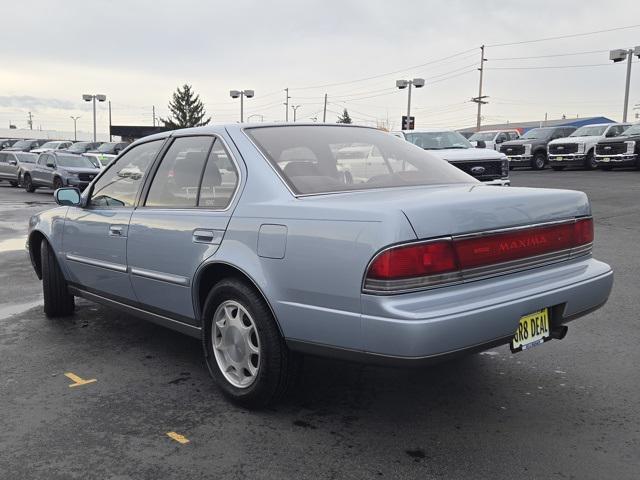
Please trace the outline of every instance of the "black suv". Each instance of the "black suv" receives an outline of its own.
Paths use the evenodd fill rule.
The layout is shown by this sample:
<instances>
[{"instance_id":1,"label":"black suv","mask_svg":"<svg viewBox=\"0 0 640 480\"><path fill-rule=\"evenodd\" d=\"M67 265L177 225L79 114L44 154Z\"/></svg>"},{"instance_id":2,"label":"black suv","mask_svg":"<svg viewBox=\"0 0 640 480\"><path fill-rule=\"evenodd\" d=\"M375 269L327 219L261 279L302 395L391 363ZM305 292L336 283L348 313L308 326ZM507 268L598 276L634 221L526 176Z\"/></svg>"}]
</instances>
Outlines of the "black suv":
<instances>
[{"instance_id":1,"label":"black suv","mask_svg":"<svg viewBox=\"0 0 640 480\"><path fill-rule=\"evenodd\" d=\"M576 130L576 127L562 126L564 127L542 127L529 130L523 136L516 140L505 142L500 146L500 152L504 154L509 158L510 168L518 166L529 167L538 170L545 168L548 162L547 155L547 144L552 140L566 137Z\"/></svg>"},{"instance_id":2,"label":"black suv","mask_svg":"<svg viewBox=\"0 0 640 480\"><path fill-rule=\"evenodd\" d=\"M616 167L634 167L640 170L640 124L635 124L624 131L622 135L617 137L606 138L599 141L595 148L595 161L598 167L604 170L610 170Z\"/></svg>"},{"instance_id":3,"label":"black suv","mask_svg":"<svg viewBox=\"0 0 640 480\"><path fill-rule=\"evenodd\" d=\"M25 140L20 140L16 142L11 146L3 150L7 151L17 151L28 152L41 146L47 142L47 139L27 139Z\"/></svg>"}]
</instances>

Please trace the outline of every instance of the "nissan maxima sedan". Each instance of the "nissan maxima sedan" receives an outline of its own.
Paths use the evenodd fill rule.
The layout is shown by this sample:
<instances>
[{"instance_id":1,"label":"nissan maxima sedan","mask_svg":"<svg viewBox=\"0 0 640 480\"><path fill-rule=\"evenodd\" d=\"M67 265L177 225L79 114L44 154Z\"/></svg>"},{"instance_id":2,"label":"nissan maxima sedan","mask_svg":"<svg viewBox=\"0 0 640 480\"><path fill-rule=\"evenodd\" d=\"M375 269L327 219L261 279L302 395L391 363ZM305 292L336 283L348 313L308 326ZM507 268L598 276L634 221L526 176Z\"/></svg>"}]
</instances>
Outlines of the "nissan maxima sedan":
<instances>
[{"instance_id":1,"label":"nissan maxima sedan","mask_svg":"<svg viewBox=\"0 0 640 480\"><path fill-rule=\"evenodd\" d=\"M567 334L567 323L604 305L614 282L610 266L592 257L593 219L587 195L578 191L487 186L422 148L373 128L341 125L234 124L161 133L136 141L107 166L83 193L74 188L59 188L54 195L60 206L31 217L27 245L33 267L43 284L45 314L51 318L72 315L76 296L92 300L201 339L208 370L225 395L244 406L261 407L282 398L296 376L301 353L401 366L419 365L508 343L516 355ZM367 165L350 165L353 156L339 153L364 148L374 152Z\"/></svg>"}]
</instances>

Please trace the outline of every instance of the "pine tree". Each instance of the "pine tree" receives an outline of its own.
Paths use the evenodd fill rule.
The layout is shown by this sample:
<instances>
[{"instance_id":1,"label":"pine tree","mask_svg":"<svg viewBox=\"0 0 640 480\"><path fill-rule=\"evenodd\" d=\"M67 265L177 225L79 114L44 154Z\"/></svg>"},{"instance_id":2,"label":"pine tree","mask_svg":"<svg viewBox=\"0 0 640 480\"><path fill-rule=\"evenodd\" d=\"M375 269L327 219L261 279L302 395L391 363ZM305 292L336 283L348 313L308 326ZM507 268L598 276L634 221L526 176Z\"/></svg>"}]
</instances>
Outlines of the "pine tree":
<instances>
[{"instance_id":1,"label":"pine tree","mask_svg":"<svg viewBox=\"0 0 640 480\"><path fill-rule=\"evenodd\" d=\"M352 122L352 120L348 113L347 109L345 108L342 115L338 117L337 123L351 124Z\"/></svg>"},{"instance_id":2,"label":"pine tree","mask_svg":"<svg viewBox=\"0 0 640 480\"><path fill-rule=\"evenodd\" d=\"M184 84L182 88L177 87L168 106L171 114L167 119L161 119L167 128L174 129L208 125L212 117L205 118L206 112L204 106L199 97L192 89L191 85Z\"/></svg>"}]
</instances>

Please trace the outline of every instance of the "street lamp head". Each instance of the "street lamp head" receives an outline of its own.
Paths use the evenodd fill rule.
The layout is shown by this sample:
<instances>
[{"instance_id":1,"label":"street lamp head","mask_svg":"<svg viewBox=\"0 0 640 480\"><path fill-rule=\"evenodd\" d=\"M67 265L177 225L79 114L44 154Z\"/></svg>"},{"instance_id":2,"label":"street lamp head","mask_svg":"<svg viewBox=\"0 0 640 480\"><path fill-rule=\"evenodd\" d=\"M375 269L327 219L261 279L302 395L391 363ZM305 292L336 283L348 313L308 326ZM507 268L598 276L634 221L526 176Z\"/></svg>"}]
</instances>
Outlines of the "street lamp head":
<instances>
[{"instance_id":1,"label":"street lamp head","mask_svg":"<svg viewBox=\"0 0 640 480\"><path fill-rule=\"evenodd\" d=\"M83 94L82 97L83 100L88 102L91 101L92 101L93 97L92 95L87 94Z\"/></svg>"},{"instance_id":2,"label":"street lamp head","mask_svg":"<svg viewBox=\"0 0 640 480\"><path fill-rule=\"evenodd\" d=\"M397 80L396 83L396 87L400 89L402 89L407 88L408 84L408 81L406 80Z\"/></svg>"},{"instance_id":3,"label":"street lamp head","mask_svg":"<svg viewBox=\"0 0 640 480\"><path fill-rule=\"evenodd\" d=\"M254 90L244 90L244 93L247 98L251 98L254 97Z\"/></svg>"},{"instance_id":4,"label":"street lamp head","mask_svg":"<svg viewBox=\"0 0 640 480\"><path fill-rule=\"evenodd\" d=\"M423 87L425 84L425 80L422 78L414 78L412 82L414 87L419 88Z\"/></svg>"},{"instance_id":5,"label":"street lamp head","mask_svg":"<svg viewBox=\"0 0 640 480\"><path fill-rule=\"evenodd\" d=\"M239 98L240 94L240 92L236 90L231 90L230 92L230 96L233 98Z\"/></svg>"},{"instance_id":6,"label":"street lamp head","mask_svg":"<svg viewBox=\"0 0 640 480\"><path fill-rule=\"evenodd\" d=\"M640 57L640 46L636 46L634 49L634 55L636 55L639 59Z\"/></svg>"},{"instance_id":7,"label":"street lamp head","mask_svg":"<svg viewBox=\"0 0 640 480\"><path fill-rule=\"evenodd\" d=\"M106 101L106 95L100 94L96 94L96 98L99 102L103 102Z\"/></svg>"},{"instance_id":8,"label":"street lamp head","mask_svg":"<svg viewBox=\"0 0 640 480\"><path fill-rule=\"evenodd\" d=\"M616 49L610 51L610 58L613 62L617 62L624 61L627 57L628 52L624 49Z\"/></svg>"}]
</instances>

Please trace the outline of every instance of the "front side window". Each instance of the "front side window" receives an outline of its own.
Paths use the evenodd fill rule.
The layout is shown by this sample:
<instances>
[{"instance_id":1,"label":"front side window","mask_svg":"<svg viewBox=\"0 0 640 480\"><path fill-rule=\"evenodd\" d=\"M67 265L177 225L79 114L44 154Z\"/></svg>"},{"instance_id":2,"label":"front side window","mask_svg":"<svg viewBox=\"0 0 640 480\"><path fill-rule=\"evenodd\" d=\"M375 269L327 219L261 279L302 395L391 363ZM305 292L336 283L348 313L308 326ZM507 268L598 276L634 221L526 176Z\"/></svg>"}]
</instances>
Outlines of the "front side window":
<instances>
[{"instance_id":1,"label":"front side window","mask_svg":"<svg viewBox=\"0 0 640 480\"><path fill-rule=\"evenodd\" d=\"M182 137L174 140L163 159L153 179L145 204L149 207L195 207L197 204L199 187L206 160L214 139L210 137Z\"/></svg>"},{"instance_id":2,"label":"front side window","mask_svg":"<svg viewBox=\"0 0 640 480\"><path fill-rule=\"evenodd\" d=\"M89 205L99 207L129 207L133 206L138 193L142 185L147 171L163 144L164 140L156 140L136 146L116 161L94 185Z\"/></svg>"},{"instance_id":3,"label":"front side window","mask_svg":"<svg viewBox=\"0 0 640 480\"><path fill-rule=\"evenodd\" d=\"M246 132L265 156L281 174L293 192L300 194L325 193L342 191L392 187L460 183L477 183L477 181L452 165L407 142L372 128L334 126L279 126L247 128ZM468 144L467 140L455 132L454 133Z\"/></svg>"}]
</instances>

